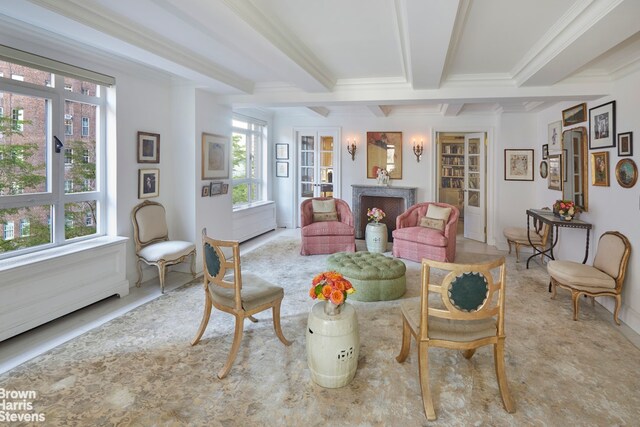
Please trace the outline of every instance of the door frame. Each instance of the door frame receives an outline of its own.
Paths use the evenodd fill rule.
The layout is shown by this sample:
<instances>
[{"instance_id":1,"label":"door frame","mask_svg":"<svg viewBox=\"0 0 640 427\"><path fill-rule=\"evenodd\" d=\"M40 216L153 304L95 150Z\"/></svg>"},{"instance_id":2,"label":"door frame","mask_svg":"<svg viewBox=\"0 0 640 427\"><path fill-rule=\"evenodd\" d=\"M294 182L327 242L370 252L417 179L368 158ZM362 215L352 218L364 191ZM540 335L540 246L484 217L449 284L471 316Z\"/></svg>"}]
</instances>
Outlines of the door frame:
<instances>
[{"instance_id":1,"label":"door frame","mask_svg":"<svg viewBox=\"0 0 640 427\"><path fill-rule=\"evenodd\" d=\"M291 157L291 166L293 170L292 191L292 195L291 206L293 206L294 217L292 222L294 228L300 228L300 214L299 173L299 147L298 134L301 132L315 132L319 143L320 135L327 133L335 133L334 150L333 198L341 198L341 127L337 126L333 127L325 126L320 127L314 126L303 126L301 127L294 127L292 132L293 150L294 154Z\"/></svg>"},{"instance_id":2,"label":"door frame","mask_svg":"<svg viewBox=\"0 0 640 427\"><path fill-rule=\"evenodd\" d=\"M431 150L432 164L431 179L432 185L430 191L434 201L438 193L438 169L437 146L436 142L438 133L485 133L486 137L485 158L485 190L486 194L485 213L486 229L486 244L496 246L496 238L495 234L498 229L495 223L497 218L496 211L496 200L498 175L488 173L488 171L497 171L497 150L494 129L492 126L434 126L431 130Z\"/></svg>"}]
</instances>

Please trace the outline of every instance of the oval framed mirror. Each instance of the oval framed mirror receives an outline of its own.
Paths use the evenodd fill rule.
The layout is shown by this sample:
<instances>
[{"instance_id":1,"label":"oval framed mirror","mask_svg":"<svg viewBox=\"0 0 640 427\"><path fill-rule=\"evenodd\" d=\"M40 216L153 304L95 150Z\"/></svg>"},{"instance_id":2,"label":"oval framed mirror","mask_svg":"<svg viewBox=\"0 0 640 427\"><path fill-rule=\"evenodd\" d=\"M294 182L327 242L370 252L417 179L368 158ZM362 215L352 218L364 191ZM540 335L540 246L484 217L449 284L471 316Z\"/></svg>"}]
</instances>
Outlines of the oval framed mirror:
<instances>
[{"instance_id":1,"label":"oval framed mirror","mask_svg":"<svg viewBox=\"0 0 640 427\"><path fill-rule=\"evenodd\" d=\"M588 175L587 142L587 129L584 127L576 127L564 131L562 135L563 157L564 168L563 173L563 199L567 200L571 200L583 211L588 211Z\"/></svg>"}]
</instances>

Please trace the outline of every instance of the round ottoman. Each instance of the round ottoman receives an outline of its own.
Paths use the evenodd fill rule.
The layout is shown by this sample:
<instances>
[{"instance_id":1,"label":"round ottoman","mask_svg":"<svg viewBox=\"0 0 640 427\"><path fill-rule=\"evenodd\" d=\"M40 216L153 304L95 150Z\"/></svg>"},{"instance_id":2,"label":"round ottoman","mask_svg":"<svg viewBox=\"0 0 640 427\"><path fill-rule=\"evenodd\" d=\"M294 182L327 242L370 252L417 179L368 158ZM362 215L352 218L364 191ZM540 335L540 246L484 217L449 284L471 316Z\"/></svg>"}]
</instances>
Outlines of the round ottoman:
<instances>
[{"instance_id":1,"label":"round ottoman","mask_svg":"<svg viewBox=\"0 0 640 427\"><path fill-rule=\"evenodd\" d=\"M340 252L328 256L327 263L328 269L340 273L351 282L356 290L349 298L360 301L369 301L392 300L400 297L406 292L405 264L400 260L384 256L380 253L360 252Z\"/></svg>"}]
</instances>

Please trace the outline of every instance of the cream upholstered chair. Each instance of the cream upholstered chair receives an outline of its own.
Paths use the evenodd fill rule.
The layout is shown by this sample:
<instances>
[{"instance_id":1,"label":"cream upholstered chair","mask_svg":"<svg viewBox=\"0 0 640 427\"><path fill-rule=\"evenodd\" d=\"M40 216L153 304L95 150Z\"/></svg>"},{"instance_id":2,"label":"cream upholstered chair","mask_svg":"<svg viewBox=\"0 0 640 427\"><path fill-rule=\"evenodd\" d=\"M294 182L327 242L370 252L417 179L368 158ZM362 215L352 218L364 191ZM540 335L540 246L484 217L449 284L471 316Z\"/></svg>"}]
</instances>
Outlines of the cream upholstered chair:
<instances>
[{"instance_id":1,"label":"cream upholstered chair","mask_svg":"<svg viewBox=\"0 0 640 427\"><path fill-rule=\"evenodd\" d=\"M187 257L191 256L191 274L195 279L195 264L196 248L193 242L169 240L165 208L157 202L145 201L134 207L131 215L134 229L135 250L137 258L136 264L138 276L136 286L140 287L142 276L140 261L156 266L159 272L159 279L162 293L164 293L164 287L166 267L183 262Z\"/></svg>"},{"instance_id":2,"label":"cream upholstered chair","mask_svg":"<svg viewBox=\"0 0 640 427\"><path fill-rule=\"evenodd\" d=\"M545 250L547 246L550 229L549 224L543 224L540 226L534 226L534 228L529 230L529 233L531 244L527 235L527 228L519 227L508 227L503 230L503 233L507 241L509 249L509 254L511 254L512 244L515 246L516 262L519 262L519 252L520 246L535 247L541 251Z\"/></svg>"},{"instance_id":3,"label":"cream upholstered chair","mask_svg":"<svg viewBox=\"0 0 640 427\"><path fill-rule=\"evenodd\" d=\"M476 349L482 346L492 344L494 348L494 362L498 384L504 407L510 413L515 412L515 406L509 392L504 363L504 350L505 332L504 328L506 267L504 256L489 261L475 264L456 264L423 259L422 264L422 283L421 298L408 300L401 304L403 323L402 345L400 353L396 359L401 363L405 361L409 353L411 336L415 337L418 347L419 376L425 413L428 420L435 420L436 416L430 390L428 368L428 351L430 347L439 347L463 351L463 356L468 359L472 357ZM431 282L432 269L443 270L447 273L441 284ZM429 292L437 294L440 298L429 300Z\"/></svg>"},{"instance_id":4,"label":"cream upholstered chair","mask_svg":"<svg viewBox=\"0 0 640 427\"><path fill-rule=\"evenodd\" d=\"M592 304L595 297L604 296L611 296L615 298L616 303L613 315L616 324L621 325L618 316L621 300L621 294L631 249L629 240L622 234L616 231L609 231L602 234L599 240L597 251L592 266L570 261L555 260L548 263L547 268L550 278L552 290L552 298L556 297L556 286L571 290L574 313L573 319L577 320L579 308L579 301L578 297L582 294L592 297Z\"/></svg>"},{"instance_id":5,"label":"cream upholstered chair","mask_svg":"<svg viewBox=\"0 0 640 427\"><path fill-rule=\"evenodd\" d=\"M237 355L242 338L244 319L248 318L254 322L258 322L252 315L271 308L275 332L281 342L287 346L291 344L283 335L280 323L280 308L284 293L283 287L275 286L256 275L248 273L242 275L240 259L239 242L233 241L215 240L206 236L206 228L202 230L205 303L204 314L198 331L190 345L196 345L200 340L209 322L212 306L220 310L235 316L235 331L232 346L226 363L216 376L221 379L226 377ZM230 258L225 255L225 251L232 253Z\"/></svg>"}]
</instances>

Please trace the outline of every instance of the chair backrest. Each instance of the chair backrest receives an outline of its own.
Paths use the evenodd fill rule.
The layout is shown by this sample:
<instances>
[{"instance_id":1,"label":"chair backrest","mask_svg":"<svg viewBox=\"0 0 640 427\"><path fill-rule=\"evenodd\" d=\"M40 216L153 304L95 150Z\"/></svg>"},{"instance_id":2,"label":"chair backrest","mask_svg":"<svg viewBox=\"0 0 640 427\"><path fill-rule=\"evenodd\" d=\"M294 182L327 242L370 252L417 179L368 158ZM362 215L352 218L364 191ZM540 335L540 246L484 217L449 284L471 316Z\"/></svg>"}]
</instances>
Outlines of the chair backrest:
<instances>
[{"instance_id":1,"label":"chair backrest","mask_svg":"<svg viewBox=\"0 0 640 427\"><path fill-rule=\"evenodd\" d=\"M313 223L313 211L312 200L328 200L333 199L330 197L317 197L319 198L307 199L302 202L300 208L300 213L301 217L300 226L303 227L312 223ZM336 209L338 216L338 220L345 224L353 226L353 216L348 203L341 199L333 198L335 200Z\"/></svg>"},{"instance_id":2,"label":"chair backrest","mask_svg":"<svg viewBox=\"0 0 640 427\"><path fill-rule=\"evenodd\" d=\"M593 266L604 272L614 278L617 283L617 288L622 286L626 270L631 248L629 240L622 234L616 231L609 231L602 234L599 240L597 251L593 262Z\"/></svg>"},{"instance_id":3,"label":"chair backrest","mask_svg":"<svg viewBox=\"0 0 640 427\"><path fill-rule=\"evenodd\" d=\"M420 339L424 340L428 338L428 316L459 321L472 321L491 317L496 319L497 336L504 336L505 285L506 277L506 266L504 257L497 257L484 262L469 264L450 263L423 259L422 264L421 318ZM431 282L431 277L434 269L448 272L439 284ZM428 297L429 292L438 294L441 298L431 302Z\"/></svg>"},{"instance_id":4,"label":"chair backrest","mask_svg":"<svg viewBox=\"0 0 640 427\"><path fill-rule=\"evenodd\" d=\"M209 283L224 288L231 289L235 289L234 301L236 310L240 310L242 306L241 297L242 280L241 273L239 242L212 239L206 235L206 227L202 229L204 285L206 291ZM225 252L232 252L229 258Z\"/></svg>"},{"instance_id":5,"label":"chair backrest","mask_svg":"<svg viewBox=\"0 0 640 427\"><path fill-rule=\"evenodd\" d=\"M136 205L133 209L131 216L134 229L134 237L136 248L136 252L147 245L158 242L168 240L168 229L166 221L166 215L165 208L160 203L149 201L144 201L143 203Z\"/></svg>"}]
</instances>

